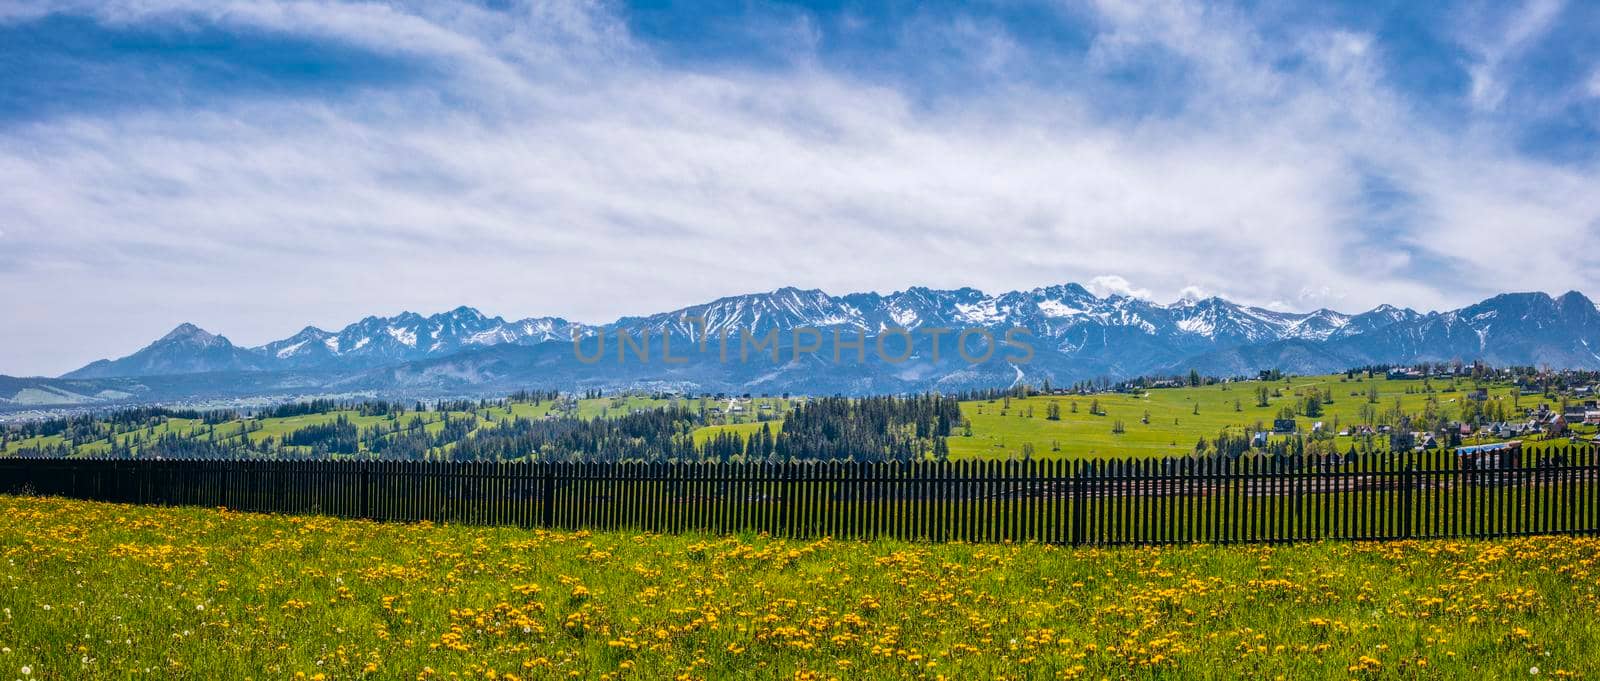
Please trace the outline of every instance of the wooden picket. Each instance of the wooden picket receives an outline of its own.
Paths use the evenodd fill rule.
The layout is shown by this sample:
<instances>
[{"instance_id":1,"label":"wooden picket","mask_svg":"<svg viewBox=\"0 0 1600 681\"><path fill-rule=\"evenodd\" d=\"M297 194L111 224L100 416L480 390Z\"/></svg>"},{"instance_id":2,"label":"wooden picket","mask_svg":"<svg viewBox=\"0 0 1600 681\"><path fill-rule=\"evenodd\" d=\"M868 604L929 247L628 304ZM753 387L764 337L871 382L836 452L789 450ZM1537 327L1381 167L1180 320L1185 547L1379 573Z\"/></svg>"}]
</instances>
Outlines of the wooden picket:
<instances>
[{"instance_id":1,"label":"wooden picket","mask_svg":"<svg viewBox=\"0 0 1600 681\"><path fill-rule=\"evenodd\" d=\"M1279 457L921 462L667 463L526 462L470 463L387 461L144 460L0 458L0 493L50 495L131 504L211 506L258 512L324 515L382 520L679 533L757 532L796 538L897 539L915 541L1026 542L1099 546L1499 537L1600 532L1600 455L1590 446L1561 446L1483 466L1444 450L1386 456Z\"/></svg>"}]
</instances>

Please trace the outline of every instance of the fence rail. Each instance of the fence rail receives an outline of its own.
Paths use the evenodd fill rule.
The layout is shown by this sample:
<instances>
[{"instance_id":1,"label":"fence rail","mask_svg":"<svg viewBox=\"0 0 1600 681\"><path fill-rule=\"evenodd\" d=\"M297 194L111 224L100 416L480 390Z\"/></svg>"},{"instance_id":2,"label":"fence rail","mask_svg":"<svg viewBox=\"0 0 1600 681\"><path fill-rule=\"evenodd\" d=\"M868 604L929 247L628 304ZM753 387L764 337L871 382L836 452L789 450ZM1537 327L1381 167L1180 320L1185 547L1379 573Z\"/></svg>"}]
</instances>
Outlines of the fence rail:
<instances>
[{"instance_id":1,"label":"fence rail","mask_svg":"<svg viewBox=\"0 0 1600 681\"><path fill-rule=\"evenodd\" d=\"M122 503L226 507L246 511L319 514L386 521L424 521L554 528L662 532L763 532L785 537L888 538L923 541L1034 542L1081 545L1280 542L1600 533L1600 459L1594 447L1574 446L1504 461L1459 456L1441 451L1354 459L1307 457L1060 461L723 463L478 463L314 461L174 461L0 458L0 492L42 494Z\"/></svg>"}]
</instances>

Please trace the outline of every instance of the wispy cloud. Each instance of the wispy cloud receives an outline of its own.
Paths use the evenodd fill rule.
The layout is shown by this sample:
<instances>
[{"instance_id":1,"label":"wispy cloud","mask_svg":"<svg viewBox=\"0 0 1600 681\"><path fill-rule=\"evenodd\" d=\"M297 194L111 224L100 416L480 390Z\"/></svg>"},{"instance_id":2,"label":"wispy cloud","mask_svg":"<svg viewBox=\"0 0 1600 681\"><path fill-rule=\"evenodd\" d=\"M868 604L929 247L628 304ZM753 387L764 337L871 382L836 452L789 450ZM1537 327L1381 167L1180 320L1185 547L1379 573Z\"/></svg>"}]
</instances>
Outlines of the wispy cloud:
<instances>
[{"instance_id":1,"label":"wispy cloud","mask_svg":"<svg viewBox=\"0 0 1600 681\"><path fill-rule=\"evenodd\" d=\"M1479 23L1468 29L1463 42L1476 53L1477 61L1470 69L1472 82L1471 99L1474 105L1483 109L1496 109L1507 94L1506 72L1507 63L1516 58L1549 30L1565 5L1564 0L1529 0L1513 11L1509 19L1499 18Z\"/></svg>"},{"instance_id":2,"label":"wispy cloud","mask_svg":"<svg viewBox=\"0 0 1600 681\"><path fill-rule=\"evenodd\" d=\"M721 295L797 284L836 291L970 285L997 291L1073 280L1157 300L1221 290L1246 302L1361 309L1382 302L1439 308L1499 290L1593 288L1596 268L1580 248L1506 245L1575 242L1600 236L1600 171L1524 158L1491 133L1464 134L1427 118L1387 82L1382 47L1371 33L1336 25L1296 29L1293 41L1264 40L1243 12L1184 3L1105 3L1088 11L1091 38L1076 52L1046 54L999 23L954 18L906 48L983 64L939 96L934 72L913 92L901 79L830 65L821 36L794 41L796 56L775 67L665 59L620 16L585 4L539 3L501 11L439 2L414 6L298 1L236 3L146 1L0 7L11 23L62 10L112 26L203 26L291 35L411 61L424 77L305 96L190 96L183 104L79 109L0 126L0 314L12 321L0 335L5 372L58 372L143 342L185 319L251 344L286 335L307 322L336 327L362 314L474 304L503 315L557 314L590 322L671 308ZM1370 176L1406 199L1373 207ZM1128 101L1129 77L1148 82L1149 101Z\"/></svg>"}]
</instances>

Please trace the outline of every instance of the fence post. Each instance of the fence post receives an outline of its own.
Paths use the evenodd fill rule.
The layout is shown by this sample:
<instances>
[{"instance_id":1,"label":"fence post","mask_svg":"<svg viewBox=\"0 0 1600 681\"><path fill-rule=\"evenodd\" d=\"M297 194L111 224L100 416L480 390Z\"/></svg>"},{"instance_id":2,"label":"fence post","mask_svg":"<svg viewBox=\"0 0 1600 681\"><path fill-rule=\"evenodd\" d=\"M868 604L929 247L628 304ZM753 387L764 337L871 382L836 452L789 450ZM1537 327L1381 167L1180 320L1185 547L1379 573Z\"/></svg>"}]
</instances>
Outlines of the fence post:
<instances>
[{"instance_id":1,"label":"fence post","mask_svg":"<svg viewBox=\"0 0 1600 681\"><path fill-rule=\"evenodd\" d=\"M1414 533L1413 521L1414 517L1412 505L1414 478L1414 463L1409 453L1402 453L1401 501L1402 523L1403 537L1410 539Z\"/></svg>"},{"instance_id":2,"label":"fence post","mask_svg":"<svg viewBox=\"0 0 1600 681\"><path fill-rule=\"evenodd\" d=\"M543 484L542 527L550 530L554 524L554 504L553 500L555 489L555 464L546 462L545 467Z\"/></svg>"},{"instance_id":3,"label":"fence post","mask_svg":"<svg viewBox=\"0 0 1600 681\"><path fill-rule=\"evenodd\" d=\"M360 517L364 519L371 519L370 506L369 486L370 480L370 464L364 460L361 464L360 479Z\"/></svg>"},{"instance_id":4,"label":"fence post","mask_svg":"<svg viewBox=\"0 0 1600 681\"><path fill-rule=\"evenodd\" d=\"M1082 545L1084 538L1084 527L1085 489L1084 480L1086 467L1081 460L1074 463L1076 470L1073 479L1073 509L1072 546Z\"/></svg>"}]
</instances>

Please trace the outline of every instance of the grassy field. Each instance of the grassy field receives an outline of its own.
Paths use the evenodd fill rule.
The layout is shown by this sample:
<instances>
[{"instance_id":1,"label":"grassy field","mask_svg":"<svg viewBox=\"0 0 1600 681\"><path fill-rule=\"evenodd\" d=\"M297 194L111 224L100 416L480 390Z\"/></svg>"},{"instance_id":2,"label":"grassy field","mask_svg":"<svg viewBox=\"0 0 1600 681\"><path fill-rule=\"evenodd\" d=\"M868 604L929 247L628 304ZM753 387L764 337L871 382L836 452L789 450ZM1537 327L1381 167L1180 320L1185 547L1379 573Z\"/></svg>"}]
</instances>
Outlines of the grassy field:
<instances>
[{"instance_id":1,"label":"grassy field","mask_svg":"<svg viewBox=\"0 0 1600 681\"><path fill-rule=\"evenodd\" d=\"M749 422L726 425L707 426L696 429L694 435L696 443L702 443L714 437L717 433L726 431L737 433L741 436L746 438L759 432L765 424L775 434L782 431L783 421L777 420L764 422Z\"/></svg>"},{"instance_id":2,"label":"grassy field","mask_svg":"<svg viewBox=\"0 0 1600 681\"><path fill-rule=\"evenodd\" d=\"M1297 377L1265 383L1255 381L1198 387L1154 389L1141 394L1104 394L1085 396L1039 396L1023 399L962 402L962 414L971 422L971 436L961 428L948 441L952 459L1019 458L1028 446L1038 458L1141 457L1187 455L1199 438L1214 438L1225 428L1240 433L1262 424L1269 426L1280 409L1311 390L1334 395L1321 417L1297 419L1303 431L1319 420L1332 430L1362 421L1363 407L1383 411L1398 405L1408 414L1422 414L1431 396L1440 412L1454 418L1472 385L1468 382L1433 381L1433 394L1424 393L1422 381L1392 381L1382 378L1345 380L1342 375ZM679 401L641 396L619 396L579 400L575 413L582 418L617 417L633 412L678 404L704 414L706 424L694 433L698 443L725 429L748 435L760 429L759 417L779 418L771 422L774 429L782 429L781 416L794 405L790 399L758 397L739 401L698 399ZM261 426L247 435L256 444L268 437L280 438L297 429L344 418L364 429L386 418L345 411L256 421ZM551 412L556 403L517 403L470 412L450 412L451 420L472 419L476 429L507 418L540 418ZM183 436L208 437L210 428L193 420L174 419L136 432L148 440L171 432ZM1491 398L1513 412L1551 402L1540 395L1513 397L1510 385L1489 386ZM61 443L59 436L13 440L0 449L0 454ZM75 453L87 456L109 452L109 440L79 443ZM240 425L237 421L214 426L219 440L238 437ZM422 412L428 432L438 432L444 425L439 412ZM1263 385L1276 392L1267 406L1257 406L1256 389ZM1060 420L1047 419L1049 403L1060 405ZM1353 441L1347 437L1334 440L1341 452L1349 449ZM1377 388L1377 401L1369 406L1368 390ZM125 444L135 433L118 434L118 441ZM1120 421L1125 432L1113 433L1113 424ZM1594 428L1575 430L1592 437ZM1104 415L1090 413L1096 403Z\"/></svg>"},{"instance_id":3,"label":"grassy field","mask_svg":"<svg viewBox=\"0 0 1600 681\"><path fill-rule=\"evenodd\" d=\"M0 496L0 553L7 563L0 585L0 674L22 678L600 678L1199 678L1591 678L1600 671L1600 539L1530 538L1509 541L1091 550L1039 546L782 541L758 536L724 537L567 533L252 515L205 509L164 509Z\"/></svg>"},{"instance_id":4,"label":"grassy field","mask_svg":"<svg viewBox=\"0 0 1600 681\"><path fill-rule=\"evenodd\" d=\"M695 432L696 441L704 441L717 431L728 429L747 435L760 430L759 414L781 414L791 402L780 398L754 398L739 401L740 412L730 411L728 401L706 400L706 412L718 407L723 414L707 417L710 423ZM516 418L540 419L553 411L555 403L512 402L504 407L491 407L470 412L411 412L402 417L402 423L409 422L413 416L423 418L427 432L436 433L443 428L446 415L452 420L472 419L474 429L490 426L501 420ZM385 420L385 416L363 416L355 410L341 410L324 413L274 418L251 419L252 429L246 435L255 444L269 437L280 439L294 431L308 426L326 424L343 417L359 428L368 428ZM240 419L207 427L198 420L174 418L153 426L115 435L117 442L126 445L136 437L152 440L170 434L186 437L208 437L213 429L218 441L225 442L242 436ZM640 396L619 396L578 400L576 415L582 418L615 418L635 411L662 408L673 405L674 401ZM17 453L25 449L58 446L64 439L56 435L12 440L0 448L0 455ZM90 442L81 442L74 449L75 456L105 455L112 448L109 440L102 439ZM701 406L699 400L691 400L680 405L698 411ZM773 428L781 428L781 421L774 421Z\"/></svg>"},{"instance_id":5,"label":"grassy field","mask_svg":"<svg viewBox=\"0 0 1600 681\"><path fill-rule=\"evenodd\" d=\"M1391 408L1397 399L1405 413L1421 414L1430 395L1421 392L1422 381L1377 378L1345 381L1343 375L1296 377L1288 381L1260 382L1255 381L1197 387L1153 389L1141 394L1105 394L1086 396L1039 396L1021 399L963 402L963 415L972 422L972 436L958 434L948 439L952 458L1005 458L1019 455L1024 444L1032 444L1035 457L1065 457L1069 458L1179 456L1191 453L1199 437L1214 438L1222 429L1244 430L1263 423L1269 430L1278 411L1308 390L1331 391L1335 399L1324 407L1324 414L1318 418L1297 417L1301 429L1308 432L1315 421L1323 421L1327 426L1356 424L1370 388L1378 389L1377 410ZM1453 417L1472 385L1462 380L1455 392L1443 392L1448 383L1432 382L1440 411ZM1509 411L1513 408L1510 386L1490 386L1491 399L1502 400ZM1281 397L1270 397L1268 406L1256 406L1256 389L1263 384L1282 393ZM1550 402L1539 396L1521 396L1515 400L1518 409ZM1060 421L1052 421L1046 417L1050 401L1060 404ZM1335 439L1341 451L1349 449L1350 437ZM1112 433L1114 422L1122 421L1125 433ZM1104 415L1090 414L1091 406L1097 401Z\"/></svg>"}]
</instances>

